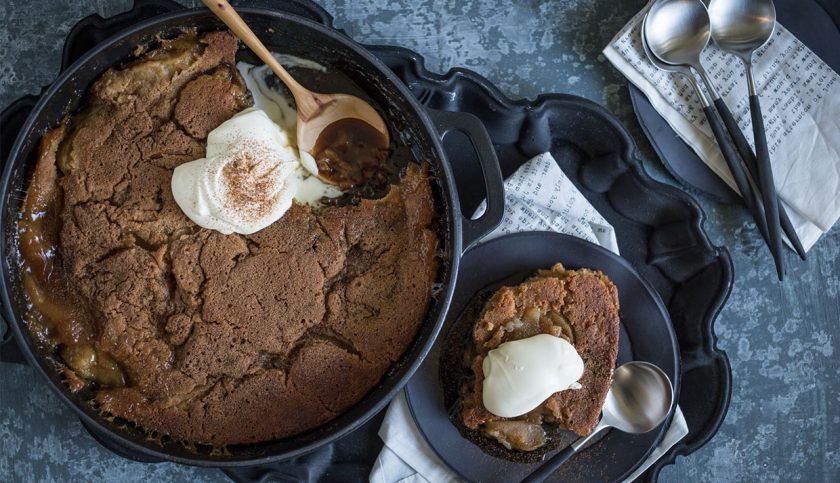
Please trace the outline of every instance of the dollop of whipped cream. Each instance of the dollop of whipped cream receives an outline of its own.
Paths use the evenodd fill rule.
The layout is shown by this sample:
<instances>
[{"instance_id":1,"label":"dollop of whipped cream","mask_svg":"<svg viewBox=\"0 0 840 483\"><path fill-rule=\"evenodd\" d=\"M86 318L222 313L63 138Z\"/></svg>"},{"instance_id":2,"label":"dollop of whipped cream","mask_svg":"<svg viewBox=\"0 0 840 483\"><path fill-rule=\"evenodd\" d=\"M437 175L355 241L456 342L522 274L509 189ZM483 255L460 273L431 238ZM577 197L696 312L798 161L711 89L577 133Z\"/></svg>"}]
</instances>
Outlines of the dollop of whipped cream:
<instances>
[{"instance_id":1,"label":"dollop of whipped cream","mask_svg":"<svg viewBox=\"0 0 840 483\"><path fill-rule=\"evenodd\" d=\"M482 366L484 377L482 399L486 409L497 416L509 418L523 415L536 408L555 392L570 389L578 389L582 386L577 382L584 372L584 363L574 346L564 339L547 334L540 334L527 338L503 343L489 352L483 361Z\"/></svg>"},{"instance_id":2,"label":"dollop of whipped cream","mask_svg":"<svg viewBox=\"0 0 840 483\"><path fill-rule=\"evenodd\" d=\"M280 218L290 208L302 176L296 173L300 165L296 151L290 144L288 135L261 110L248 107L209 133L207 140L206 157L180 165L174 170L171 185L175 201L191 220L202 227L225 233L251 234L268 226Z\"/></svg>"}]
</instances>

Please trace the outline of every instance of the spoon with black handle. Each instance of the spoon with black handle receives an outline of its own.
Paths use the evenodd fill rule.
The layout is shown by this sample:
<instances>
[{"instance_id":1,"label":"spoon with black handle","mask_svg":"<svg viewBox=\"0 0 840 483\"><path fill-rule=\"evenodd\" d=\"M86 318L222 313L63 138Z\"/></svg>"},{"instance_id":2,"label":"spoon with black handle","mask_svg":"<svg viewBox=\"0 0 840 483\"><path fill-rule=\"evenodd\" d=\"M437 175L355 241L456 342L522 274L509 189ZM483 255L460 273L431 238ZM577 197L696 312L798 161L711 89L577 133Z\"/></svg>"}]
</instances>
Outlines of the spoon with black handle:
<instances>
[{"instance_id":1,"label":"spoon with black handle","mask_svg":"<svg viewBox=\"0 0 840 483\"><path fill-rule=\"evenodd\" d=\"M806 254L781 202L777 197L773 180L759 98L756 91L752 68L752 54L768 42L772 35L776 22L775 8L772 0L711 0L708 9L710 20L712 38L721 50L736 55L744 63L748 85L751 116L756 150L755 155L728 109L719 110L724 123L732 134L733 140L747 167L753 177L757 179L766 203L775 201L781 226L795 250L802 260L806 260ZM775 215L767 211L768 219Z\"/></svg>"},{"instance_id":2,"label":"spoon with black handle","mask_svg":"<svg viewBox=\"0 0 840 483\"><path fill-rule=\"evenodd\" d=\"M689 66L682 64L673 64L664 62L657 56L648 43L648 30L649 12L643 19L641 27L641 43L648 59L658 69L682 75L694 90L700 101L704 114L716 140L719 148L741 195L745 205L755 221L760 234L769 245L768 231L760 198L752 187L739 157L733 148L732 143L727 135L716 111L697 82Z\"/></svg>"},{"instance_id":3,"label":"spoon with black handle","mask_svg":"<svg viewBox=\"0 0 840 483\"><path fill-rule=\"evenodd\" d=\"M595 436L605 429L614 428L624 432L636 434L646 433L658 427L666 418L673 406L673 391L670 379L661 369L650 363L639 361L633 361L624 364L615 370L611 387L606 397L600 421L588 436L579 439L550 459L523 480L523 483L534 483L543 481L553 473L574 454L582 448Z\"/></svg>"},{"instance_id":4,"label":"spoon with black handle","mask_svg":"<svg viewBox=\"0 0 840 483\"><path fill-rule=\"evenodd\" d=\"M729 111L718 94L708 74L700 61L700 55L707 45L711 37L711 21L706 7L701 0L658 0L651 7L646 17L647 23L645 31L648 44L654 55L667 64L686 65L699 74L701 79L719 111ZM755 193L759 200L763 200L763 215L766 221L768 246L772 254L779 280L784 279L784 259L781 252L781 231L775 187L770 194L764 188L761 193ZM739 187L737 187L746 200L746 193ZM764 187L764 183L759 178L758 183Z\"/></svg>"}]
</instances>

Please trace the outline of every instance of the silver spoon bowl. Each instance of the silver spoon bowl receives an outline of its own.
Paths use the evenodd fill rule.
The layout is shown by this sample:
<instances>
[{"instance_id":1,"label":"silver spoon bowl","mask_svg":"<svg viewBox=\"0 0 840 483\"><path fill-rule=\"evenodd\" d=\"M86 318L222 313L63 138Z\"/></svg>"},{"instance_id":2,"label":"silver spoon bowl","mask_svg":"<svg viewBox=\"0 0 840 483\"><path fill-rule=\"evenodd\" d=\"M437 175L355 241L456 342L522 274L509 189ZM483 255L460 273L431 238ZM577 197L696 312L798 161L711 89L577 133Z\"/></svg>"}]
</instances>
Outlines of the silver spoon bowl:
<instances>
[{"instance_id":1,"label":"silver spoon bowl","mask_svg":"<svg viewBox=\"0 0 840 483\"><path fill-rule=\"evenodd\" d=\"M705 94L698 84L691 70L687 65L681 64L673 64L665 63L656 56L651 49L648 43L646 30L647 18L647 14L643 18L641 26L641 42L647 58L654 66L661 70L682 75L687 80L694 90L700 100L702 107L708 107L710 104Z\"/></svg>"},{"instance_id":2,"label":"silver spoon bowl","mask_svg":"<svg viewBox=\"0 0 840 483\"><path fill-rule=\"evenodd\" d=\"M615 428L628 433L639 434L649 432L661 424L670 412L673 404L673 391L670 379L660 368L647 362L636 361L624 364L615 370L613 381L602 410L602 417L592 434L609 427Z\"/></svg>"},{"instance_id":3,"label":"silver spoon bowl","mask_svg":"<svg viewBox=\"0 0 840 483\"><path fill-rule=\"evenodd\" d=\"M771 0L728 0L724 1L712 0L708 8L712 38L721 50L728 52L740 58L746 65L751 66L752 54L769 40L774 30L776 22L776 14L774 5ZM751 77L751 69L748 67L750 95L754 94L754 84Z\"/></svg>"},{"instance_id":4,"label":"silver spoon bowl","mask_svg":"<svg viewBox=\"0 0 840 483\"><path fill-rule=\"evenodd\" d=\"M654 2L645 18L646 22L644 32L647 44L654 56L664 63L691 68L699 74L711 98L716 100L719 96L700 61L700 54L707 46L711 37L711 28L709 16L705 6L700 0L667 0Z\"/></svg>"},{"instance_id":5,"label":"silver spoon bowl","mask_svg":"<svg viewBox=\"0 0 840 483\"><path fill-rule=\"evenodd\" d=\"M646 16L650 27L646 32L648 44L660 59L667 63L677 65L683 64L692 66L699 63L699 55L709 42L711 35L711 26L706 8L700 0L672 0L663 2L655 2Z\"/></svg>"},{"instance_id":6,"label":"silver spoon bowl","mask_svg":"<svg viewBox=\"0 0 840 483\"><path fill-rule=\"evenodd\" d=\"M673 390L670 379L661 369L650 363L639 361L634 361L623 364L615 370L611 387L608 393L603 407L601 420L588 436L579 439L565 449L554 456L522 481L532 483L542 481L553 473L575 453L582 448L595 436L605 429L614 428L627 433L639 434L648 432L659 426L667 417L674 405Z\"/></svg>"}]
</instances>

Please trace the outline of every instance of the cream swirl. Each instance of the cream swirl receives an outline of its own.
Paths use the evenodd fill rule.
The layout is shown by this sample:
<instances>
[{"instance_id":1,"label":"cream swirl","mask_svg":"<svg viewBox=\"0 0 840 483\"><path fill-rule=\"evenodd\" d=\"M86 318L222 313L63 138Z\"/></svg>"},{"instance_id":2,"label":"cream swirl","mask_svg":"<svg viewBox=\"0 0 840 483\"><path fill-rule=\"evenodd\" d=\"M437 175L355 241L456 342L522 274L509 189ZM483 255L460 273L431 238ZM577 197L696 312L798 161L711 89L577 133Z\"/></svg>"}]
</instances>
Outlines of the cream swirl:
<instances>
[{"instance_id":1,"label":"cream swirl","mask_svg":"<svg viewBox=\"0 0 840 483\"><path fill-rule=\"evenodd\" d=\"M300 179L296 172L299 162L286 134L261 109L247 108L222 124L208 134L206 157L180 165L174 170L171 186L175 200L186 215L198 225L224 233L251 234L268 226L281 217L291 207Z\"/></svg>"}]
</instances>

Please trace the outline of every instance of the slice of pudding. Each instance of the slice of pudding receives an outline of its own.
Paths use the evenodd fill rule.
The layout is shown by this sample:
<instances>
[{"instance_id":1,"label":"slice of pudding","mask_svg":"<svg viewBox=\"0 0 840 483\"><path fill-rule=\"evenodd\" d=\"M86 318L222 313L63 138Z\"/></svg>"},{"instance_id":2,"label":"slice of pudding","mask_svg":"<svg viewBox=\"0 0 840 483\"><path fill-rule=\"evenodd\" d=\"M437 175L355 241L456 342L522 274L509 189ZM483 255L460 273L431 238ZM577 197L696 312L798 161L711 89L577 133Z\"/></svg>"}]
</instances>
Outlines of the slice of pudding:
<instances>
[{"instance_id":1,"label":"slice of pudding","mask_svg":"<svg viewBox=\"0 0 840 483\"><path fill-rule=\"evenodd\" d=\"M551 425L570 430L581 436L588 435L597 422L611 381L618 351L619 309L617 289L603 273L586 269L567 270L559 263L547 270L541 270L532 278L515 287L502 287L490 298L473 326L471 346L466 355L474 377L461 388L462 419L464 426L498 442L509 450L528 452L546 446L551 438L546 430Z\"/></svg>"}]
</instances>

